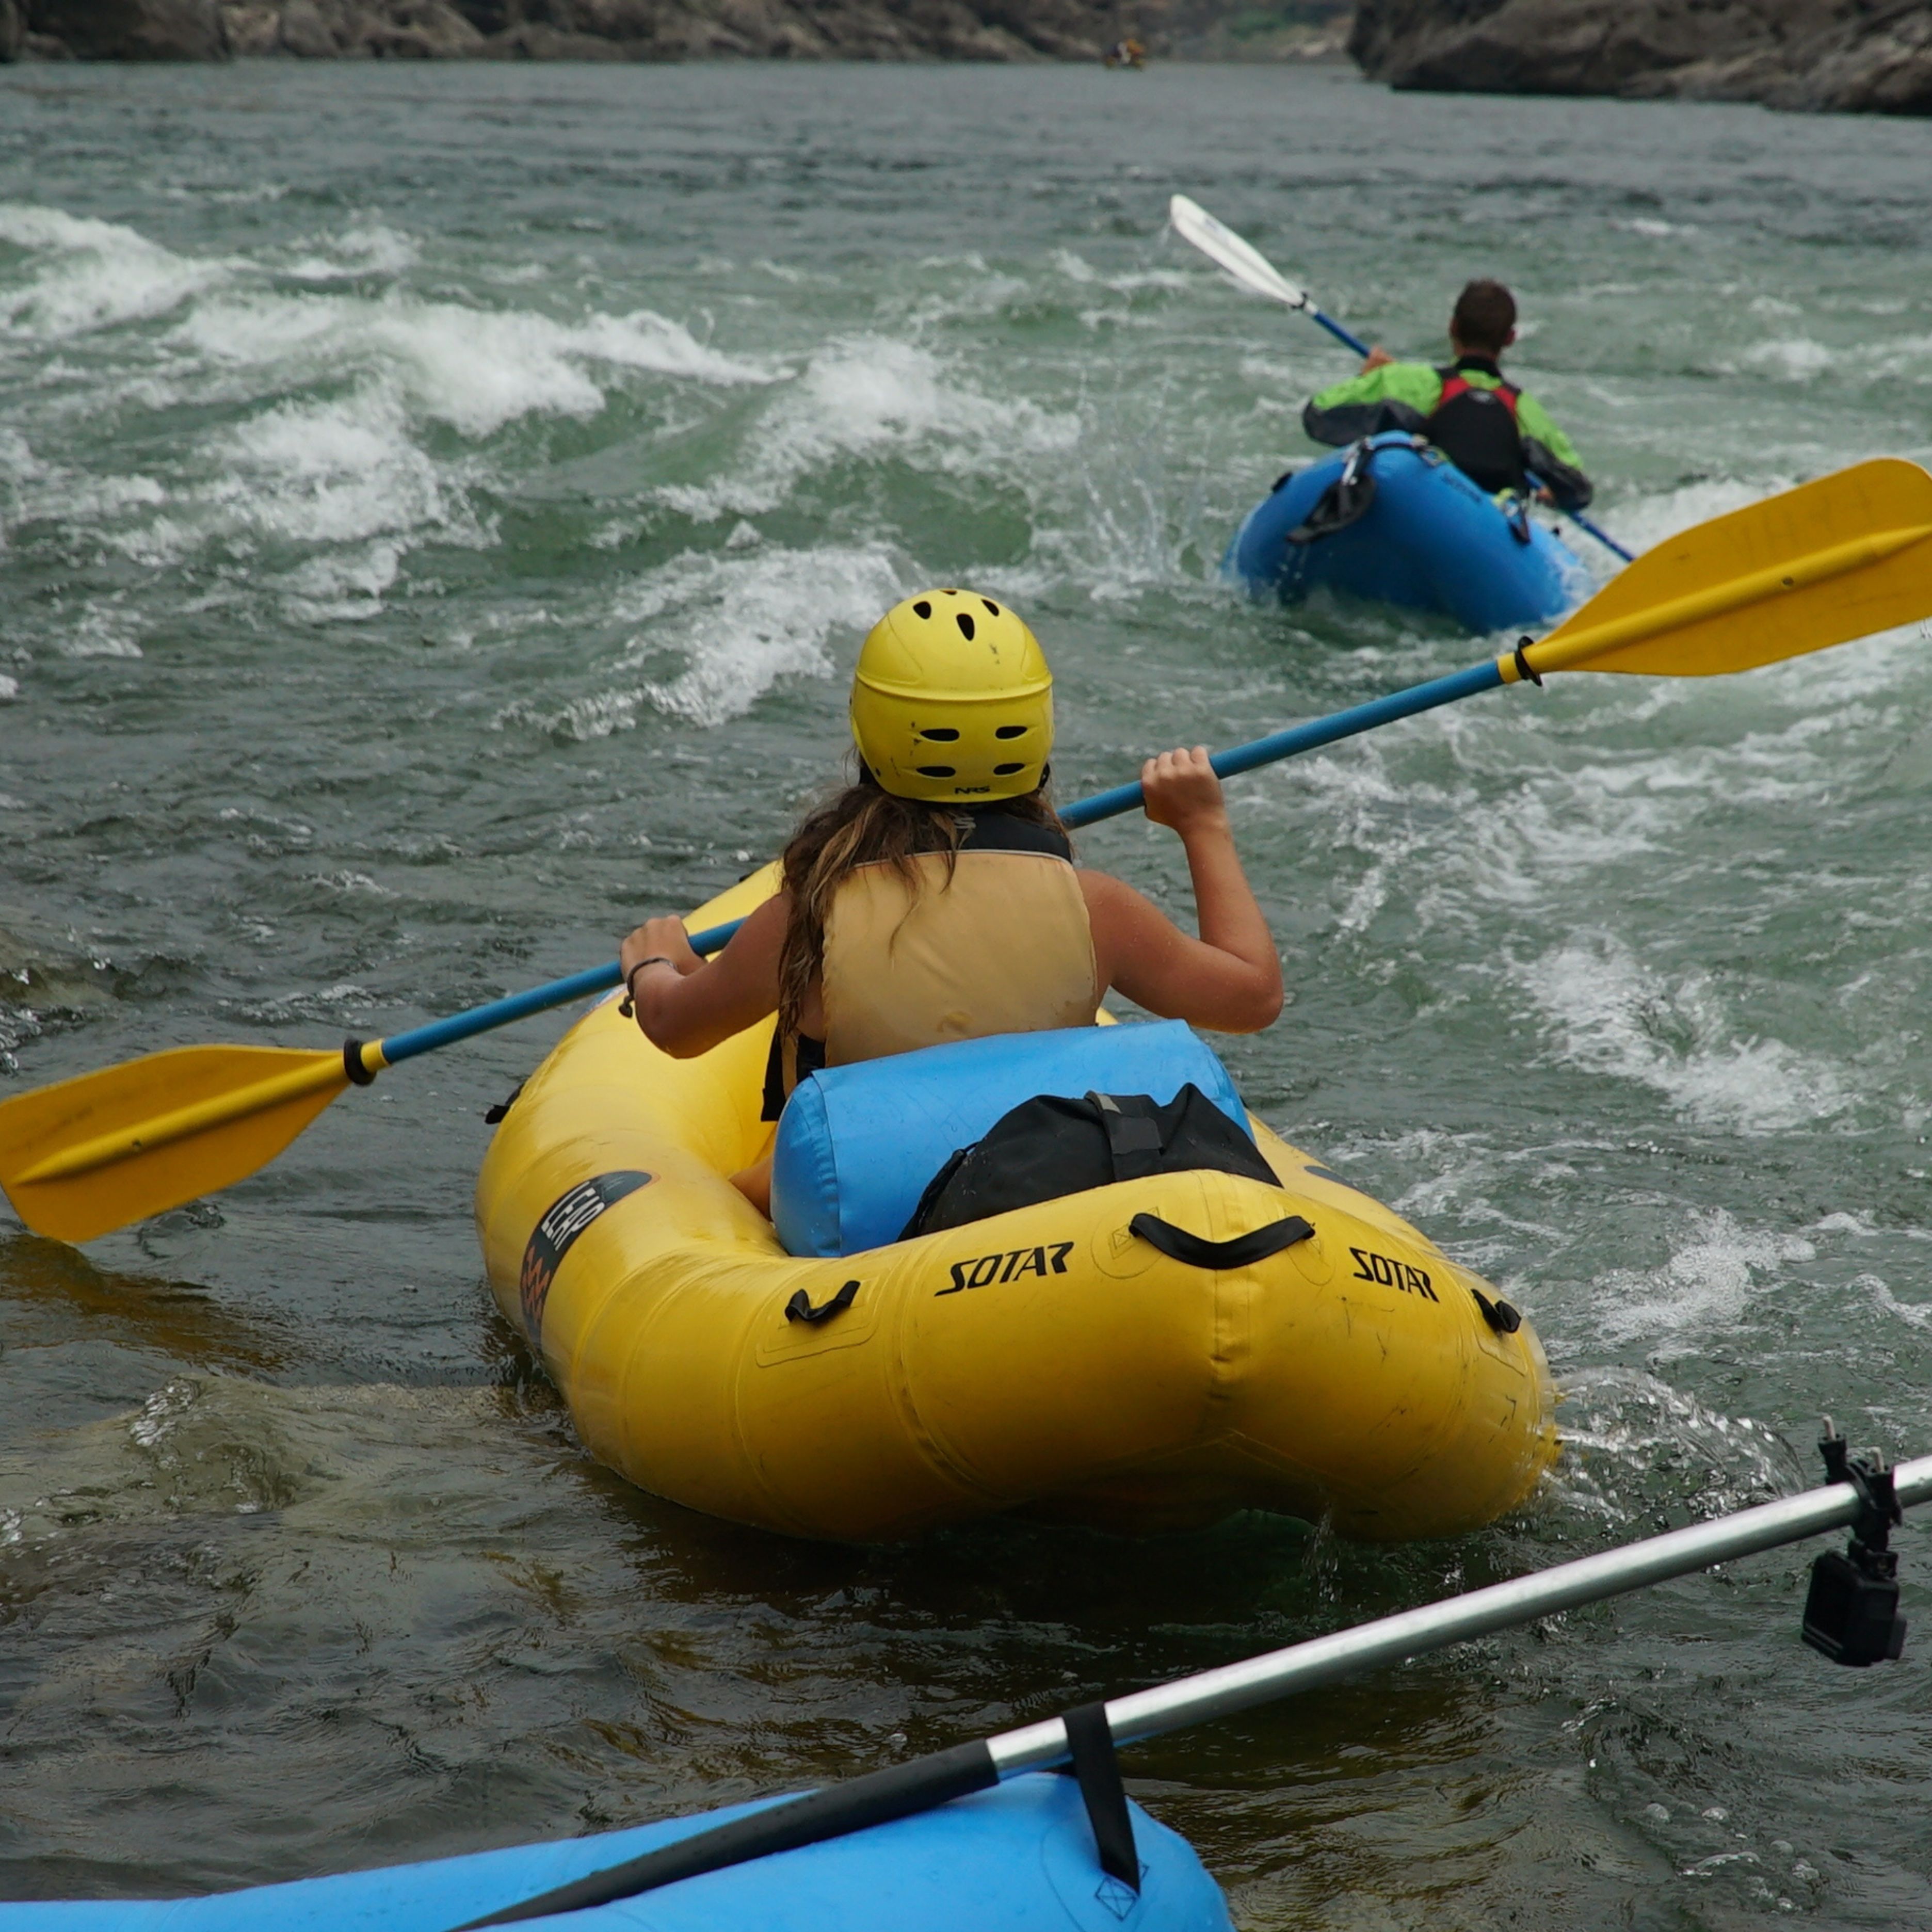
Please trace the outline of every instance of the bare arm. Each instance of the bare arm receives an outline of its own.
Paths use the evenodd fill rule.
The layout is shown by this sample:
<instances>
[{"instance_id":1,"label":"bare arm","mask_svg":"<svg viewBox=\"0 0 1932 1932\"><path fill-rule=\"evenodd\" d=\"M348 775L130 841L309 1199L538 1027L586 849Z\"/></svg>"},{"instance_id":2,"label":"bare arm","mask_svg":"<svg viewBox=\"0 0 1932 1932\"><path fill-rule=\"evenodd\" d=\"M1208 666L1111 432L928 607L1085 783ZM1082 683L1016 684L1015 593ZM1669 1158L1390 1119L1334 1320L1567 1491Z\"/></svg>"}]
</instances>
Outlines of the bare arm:
<instances>
[{"instance_id":1,"label":"bare arm","mask_svg":"<svg viewBox=\"0 0 1932 1932\"><path fill-rule=\"evenodd\" d=\"M1148 760L1142 775L1148 817L1174 830L1183 840L1194 889L1200 938L1190 938L1140 892L1103 873L1082 874L1102 988L1111 985L1149 1011L1225 1032L1262 1030L1280 1014L1283 999L1280 968L1270 934L1238 859L1218 780L1204 748Z\"/></svg>"},{"instance_id":2,"label":"bare arm","mask_svg":"<svg viewBox=\"0 0 1932 1932\"><path fill-rule=\"evenodd\" d=\"M650 920L634 930L622 944L619 963L628 975L642 962L655 958L662 962L645 967L626 982L632 993L638 1025L654 1044L676 1058L695 1058L772 1013L778 1006L778 962L788 917L788 898L782 892L753 911L722 953L709 963L692 950L682 921L668 916Z\"/></svg>"}]
</instances>

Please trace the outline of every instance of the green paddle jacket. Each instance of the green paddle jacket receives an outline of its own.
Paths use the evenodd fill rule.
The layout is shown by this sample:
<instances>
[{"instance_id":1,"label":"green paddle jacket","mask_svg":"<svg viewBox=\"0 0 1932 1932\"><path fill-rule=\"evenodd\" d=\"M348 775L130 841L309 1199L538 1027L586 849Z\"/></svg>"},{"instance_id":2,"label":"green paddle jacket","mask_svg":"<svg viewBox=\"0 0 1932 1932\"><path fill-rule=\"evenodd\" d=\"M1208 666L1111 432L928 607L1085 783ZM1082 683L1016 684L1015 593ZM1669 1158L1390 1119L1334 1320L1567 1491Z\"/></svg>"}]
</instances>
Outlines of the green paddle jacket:
<instances>
[{"instance_id":1,"label":"green paddle jacket","mask_svg":"<svg viewBox=\"0 0 1932 1932\"><path fill-rule=\"evenodd\" d=\"M1573 443L1536 399L1507 382L1494 359L1468 354L1442 369L1420 363L1394 362L1318 392L1305 406L1302 419L1306 433L1315 441L1340 446L1384 431L1396 430L1428 436L1485 488L1522 487L1524 471L1534 472L1565 510L1587 508L1594 492ZM1451 424L1444 396L1447 388L1452 402L1474 390L1502 395L1515 434L1488 404L1507 448L1498 470L1495 432L1485 439L1481 460L1473 460L1465 440L1466 423Z\"/></svg>"}]
</instances>

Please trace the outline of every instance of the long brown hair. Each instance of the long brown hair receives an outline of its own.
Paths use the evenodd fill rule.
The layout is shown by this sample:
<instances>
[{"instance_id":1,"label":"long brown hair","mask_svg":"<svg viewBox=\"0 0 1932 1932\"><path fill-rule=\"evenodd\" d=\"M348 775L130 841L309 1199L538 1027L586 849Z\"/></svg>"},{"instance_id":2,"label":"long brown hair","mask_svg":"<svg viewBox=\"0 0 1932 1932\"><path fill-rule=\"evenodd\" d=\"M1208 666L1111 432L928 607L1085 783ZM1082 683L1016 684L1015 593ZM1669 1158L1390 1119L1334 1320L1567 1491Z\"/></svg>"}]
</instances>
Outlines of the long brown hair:
<instances>
[{"instance_id":1,"label":"long brown hair","mask_svg":"<svg viewBox=\"0 0 1932 1932\"><path fill-rule=\"evenodd\" d=\"M778 1024L782 1034L796 1036L806 994L822 965L825 926L839 887L856 867L874 863L889 864L914 896L923 886L922 872L914 860L922 854L944 854L949 884L959 848L972 830L972 812L957 806L908 800L887 792L862 767L860 777L807 813L782 856L782 889L789 895L788 919L779 962ZM983 807L1064 832L1042 785L1034 793Z\"/></svg>"}]
</instances>

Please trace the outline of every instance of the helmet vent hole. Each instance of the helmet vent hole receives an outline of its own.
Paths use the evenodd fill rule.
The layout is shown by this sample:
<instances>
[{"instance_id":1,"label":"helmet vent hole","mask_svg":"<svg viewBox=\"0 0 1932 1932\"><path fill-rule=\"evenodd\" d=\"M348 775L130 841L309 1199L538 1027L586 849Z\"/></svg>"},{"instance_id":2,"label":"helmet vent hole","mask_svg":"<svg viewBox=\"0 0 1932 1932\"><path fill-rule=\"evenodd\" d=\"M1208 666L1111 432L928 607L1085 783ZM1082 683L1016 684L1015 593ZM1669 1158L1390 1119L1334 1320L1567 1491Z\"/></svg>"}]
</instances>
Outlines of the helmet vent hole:
<instances>
[{"instance_id":1,"label":"helmet vent hole","mask_svg":"<svg viewBox=\"0 0 1932 1932\"><path fill-rule=\"evenodd\" d=\"M956 776L956 767L934 765L915 768L919 776L932 778L949 778Z\"/></svg>"},{"instance_id":2,"label":"helmet vent hole","mask_svg":"<svg viewBox=\"0 0 1932 1932\"><path fill-rule=\"evenodd\" d=\"M1024 762L1010 762L996 764L993 769L996 776L1009 776L1022 772L1024 768Z\"/></svg>"},{"instance_id":3,"label":"helmet vent hole","mask_svg":"<svg viewBox=\"0 0 1932 1932\"><path fill-rule=\"evenodd\" d=\"M997 728L994 734L997 738L1003 740L1012 739L1026 735L1030 728L1021 724L1006 724Z\"/></svg>"},{"instance_id":4,"label":"helmet vent hole","mask_svg":"<svg viewBox=\"0 0 1932 1932\"><path fill-rule=\"evenodd\" d=\"M1000 608L994 602L982 598L981 601L989 614L996 619L1000 615Z\"/></svg>"},{"instance_id":5,"label":"helmet vent hole","mask_svg":"<svg viewBox=\"0 0 1932 1932\"><path fill-rule=\"evenodd\" d=\"M959 736L958 730L952 728L932 728L921 730L917 735L922 738L932 741L950 742L956 742Z\"/></svg>"},{"instance_id":6,"label":"helmet vent hole","mask_svg":"<svg viewBox=\"0 0 1932 1932\"><path fill-rule=\"evenodd\" d=\"M960 630L966 639L970 641L974 638L975 627L973 618L964 612L956 613L956 620Z\"/></svg>"},{"instance_id":7,"label":"helmet vent hole","mask_svg":"<svg viewBox=\"0 0 1932 1932\"><path fill-rule=\"evenodd\" d=\"M914 613L922 620L929 620L932 614L932 608L930 602L922 599L915 603L913 607Z\"/></svg>"}]
</instances>

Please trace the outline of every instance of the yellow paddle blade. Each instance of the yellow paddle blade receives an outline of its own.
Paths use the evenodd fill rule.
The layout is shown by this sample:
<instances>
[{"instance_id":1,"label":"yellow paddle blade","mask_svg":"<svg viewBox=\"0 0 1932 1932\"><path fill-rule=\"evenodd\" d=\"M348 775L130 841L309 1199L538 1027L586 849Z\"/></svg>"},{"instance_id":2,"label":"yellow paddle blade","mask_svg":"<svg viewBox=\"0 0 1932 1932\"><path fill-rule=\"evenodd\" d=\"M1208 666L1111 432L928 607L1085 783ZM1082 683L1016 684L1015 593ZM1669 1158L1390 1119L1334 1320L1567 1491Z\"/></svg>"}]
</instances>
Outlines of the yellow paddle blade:
<instances>
[{"instance_id":1,"label":"yellow paddle blade","mask_svg":"<svg viewBox=\"0 0 1932 1932\"><path fill-rule=\"evenodd\" d=\"M1647 550L1550 637L1526 649L1528 663L1539 673L1570 669L1671 676L1705 676L1742 670L1879 632L1932 615L1932 475L1912 463L1891 458L1870 460L1696 526Z\"/></svg>"},{"instance_id":2,"label":"yellow paddle blade","mask_svg":"<svg viewBox=\"0 0 1932 1932\"><path fill-rule=\"evenodd\" d=\"M285 1148L349 1083L342 1052L218 1046L170 1049L0 1102L0 1186L25 1223L38 1234L71 1242L85 1240L229 1186L256 1171Z\"/></svg>"}]
</instances>

